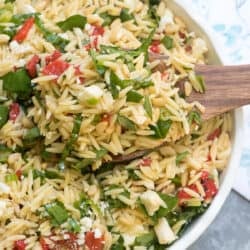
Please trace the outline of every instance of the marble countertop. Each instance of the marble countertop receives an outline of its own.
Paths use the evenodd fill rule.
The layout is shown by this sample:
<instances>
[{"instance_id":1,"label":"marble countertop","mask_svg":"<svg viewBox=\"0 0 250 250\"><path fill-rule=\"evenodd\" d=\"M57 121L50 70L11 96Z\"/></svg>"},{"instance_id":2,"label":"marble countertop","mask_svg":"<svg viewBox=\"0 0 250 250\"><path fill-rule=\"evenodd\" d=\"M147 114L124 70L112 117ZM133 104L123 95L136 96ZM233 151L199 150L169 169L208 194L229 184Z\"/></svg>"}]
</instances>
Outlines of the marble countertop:
<instances>
[{"instance_id":1,"label":"marble countertop","mask_svg":"<svg viewBox=\"0 0 250 250\"><path fill-rule=\"evenodd\" d=\"M206 231L188 250L250 250L250 202L243 198L238 194L236 192L232 191L220 212L214 221Z\"/></svg>"}]
</instances>

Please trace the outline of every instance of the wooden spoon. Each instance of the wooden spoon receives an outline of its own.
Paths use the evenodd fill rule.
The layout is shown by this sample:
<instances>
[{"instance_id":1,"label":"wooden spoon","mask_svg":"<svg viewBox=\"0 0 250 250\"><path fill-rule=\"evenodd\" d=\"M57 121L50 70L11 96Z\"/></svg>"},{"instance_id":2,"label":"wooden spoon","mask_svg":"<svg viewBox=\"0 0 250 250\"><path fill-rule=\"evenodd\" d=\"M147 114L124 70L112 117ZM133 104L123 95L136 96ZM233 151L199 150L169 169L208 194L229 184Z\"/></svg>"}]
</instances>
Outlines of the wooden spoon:
<instances>
[{"instance_id":1,"label":"wooden spoon","mask_svg":"<svg viewBox=\"0 0 250 250\"><path fill-rule=\"evenodd\" d=\"M205 111L202 115L203 121L226 112L247 104L250 104L250 65L228 66L206 65L196 65L195 70L196 73L203 76L206 85L206 89L205 93L192 92L192 94L186 99L188 102L197 101L205 106ZM113 157L112 162L117 163L127 162L143 156L155 150L164 145L151 149L137 151L127 155L119 155Z\"/></svg>"}]
</instances>

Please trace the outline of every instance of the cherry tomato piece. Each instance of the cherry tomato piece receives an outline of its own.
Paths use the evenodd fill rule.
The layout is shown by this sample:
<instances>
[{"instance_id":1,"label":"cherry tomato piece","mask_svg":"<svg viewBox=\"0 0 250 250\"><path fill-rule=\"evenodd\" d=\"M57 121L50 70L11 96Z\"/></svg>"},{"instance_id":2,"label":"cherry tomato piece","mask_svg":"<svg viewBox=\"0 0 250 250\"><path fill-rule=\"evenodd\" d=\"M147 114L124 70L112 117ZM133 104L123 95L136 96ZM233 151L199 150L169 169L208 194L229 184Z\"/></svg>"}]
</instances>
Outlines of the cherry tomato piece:
<instances>
[{"instance_id":1,"label":"cherry tomato piece","mask_svg":"<svg viewBox=\"0 0 250 250\"><path fill-rule=\"evenodd\" d=\"M18 103L13 103L10 105L9 118L10 120L14 122L16 121L16 119L20 113L20 107Z\"/></svg>"},{"instance_id":2,"label":"cherry tomato piece","mask_svg":"<svg viewBox=\"0 0 250 250\"><path fill-rule=\"evenodd\" d=\"M27 70L30 77L35 78L37 75L37 70L36 66L40 61L40 59L38 55L34 55L26 65L26 70Z\"/></svg>"},{"instance_id":3,"label":"cherry tomato piece","mask_svg":"<svg viewBox=\"0 0 250 250\"><path fill-rule=\"evenodd\" d=\"M67 70L70 65L66 62L59 59L56 60L51 62L46 66L45 67L43 70L43 74L46 75L55 75L59 77L61 74L65 72L65 70Z\"/></svg>"},{"instance_id":4,"label":"cherry tomato piece","mask_svg":"<svg viewBox=\"0 0 250 250\"><path fill-rule=\"evenodd\" d=\"M214 140L214 139L219 137L222 131L220 127L216 129L212 132L212 133L208 135L207 140Z\"/></svg>"},{"instance_id":5,"label":"cherry tomato piece","mask_svg":"<svg viewBox=\"0 0 250 250\"><path fill-rule=\"evenodd\" d=\"M85 245L86 245L88 250L103 250L104 248L104 239L103 235L99 238L95 238L94 232L87 232L85 235Z\"/></svg>"},{"instance_id":6,"label":"cherry tomato piece","mask_svg":"<svg viewBox=\"0 0 250 250\"><path fill-rule=\"evenodd\" d=\"M16 240L14 243L14 245L13 250L25 250L26 248L26 244L24 240Z\"/></svg>"},{"instance_id":7,"label":"cherry tomato piece","mask_svg":"<svg viewBox=\"0 0 250 250\"><path fill-rule=\"evenodd\" d=\"M33 25L35 21L35 18L33 17L31 17L29 18L25 21L23 25L17 32L13 39L14 40L20 43L24 41Z\"/></svg>"}]
</instances>

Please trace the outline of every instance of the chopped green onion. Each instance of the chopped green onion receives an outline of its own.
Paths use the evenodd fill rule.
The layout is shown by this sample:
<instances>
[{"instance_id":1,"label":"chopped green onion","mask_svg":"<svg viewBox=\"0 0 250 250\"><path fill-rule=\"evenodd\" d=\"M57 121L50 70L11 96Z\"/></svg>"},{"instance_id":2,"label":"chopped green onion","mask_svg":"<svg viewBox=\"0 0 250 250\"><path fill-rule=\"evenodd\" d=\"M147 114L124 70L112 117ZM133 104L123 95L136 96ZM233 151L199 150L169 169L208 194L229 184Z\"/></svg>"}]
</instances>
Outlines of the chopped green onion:
<instances>
[{"instance_id":1,"label":"chopped green onion","mask_svg":"<svg viewBox=\"0 0 250 250\"><path fill-rule=\"evenodd\" d=\"M129 130L136 131L137 127L135 123L133 121L122 115L118 114L117 119L119 124L124 128Z\"/></svg>"},{"instance_id":2,"label":"chopped green onion","mask_svg":"<svg viewBox=\"0 0 250 250\"><path fill-rule=\"evenodd\" d=\"M152 110L152 106L149 96L145 96L145 98L143 106L148 116L152 119L153 112Z\"/></svg>"},{"instance_id":3,"label":"chopped green onion","mask_svg":"<svg viewBox=\"0 0 250 250\"><path fill-rule=\"evenodd\" d=\"M135 91L132 90L128 92L127 95L127 99L126 97L127 102L132 102L139 103L143 98L143 96L139 93Z\"/></svg>"},{"instance_id":4,"label":"chopped green onion","mask_svg":"<svg viewBox=\"0 0 250 250\"><path fill-rule=\"evenodd\" d=\"M167 50L168 49L172 49L173 47L173 39L172 38L168 36L164 36L164 37L161 41Z\"/></svg>"},{"instance_id":5,"label":"chopped green onion","mask_svg":"<svg viewBox=\"0 0 250 250\"><path fill-rule=\"evenodd\" d=\"M124 22L134 19L134 18L133 14L129 13L129 9L125 9L127 8L123 9L122 9L120 14L120 18L122 22Z\"/></svg>"},{"instance_id":6,"label":"chopped green onion","mask_svg":"<svg viewBox=\"0 0 250 250\"><path fill-rule=\"evenodd\" d=\"M57 23L57 24L63 31L72 30L77 27L83 29L84 29L85 26L87 21L87 18L81 15L75 15L71 16L65 20Z\"/></svg>"},{"instance_id":7,"label":"chopped green onion","mask_svg":"<svg viewBox=\"0 0 250 250\"><path fill-rule=\"evenodd\" d=\"M8 107L4 106L5 105L0 105L0 128L1 128L7 123L9 114L9 110Z\"/></svg>"}]
</instances>

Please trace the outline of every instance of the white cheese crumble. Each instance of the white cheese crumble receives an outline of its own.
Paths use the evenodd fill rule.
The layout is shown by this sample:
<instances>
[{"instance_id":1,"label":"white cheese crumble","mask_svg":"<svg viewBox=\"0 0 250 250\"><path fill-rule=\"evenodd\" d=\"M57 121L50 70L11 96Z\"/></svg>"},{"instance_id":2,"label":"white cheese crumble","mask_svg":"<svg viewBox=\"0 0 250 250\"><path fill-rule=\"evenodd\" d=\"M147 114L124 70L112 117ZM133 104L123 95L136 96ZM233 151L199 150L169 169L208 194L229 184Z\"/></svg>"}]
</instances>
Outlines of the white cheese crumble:
<instances>
[{"instance_id":1,"label":"white cheese crumble","mask_svg":"<svg viewBox=\"0 0 250 250\"><path fill-rule=\"evenodd\" d=\"M90 86L83 88L81 95L79 97L80 100L87 103L87 104L94 105L98 103L100 98L103 96L104 92L99 86L93 85L91 86Z\"/></svg>"},{"instance_id":2,"label":"white cheese crumble","mask_svg":"<svg viewBox=\"0 0 250 250\"><path fill-rule=\"evenodd\" d=\"M96 228L95 230L94 228L94 238L97 238L95 239L101 238L102 234L103 233L99 230L101 229Z\"/></svg>"},{"instance_id":3,"label":"white cheese crumble","mask_svg":"<svg viewBox=\"0 0 250 250\"><path fill-rule=\"evenodd\" d=\"M173 13L168 9L167 8L161 18L159 25L159 31L163 31L165 28L167 24L172 24L174 23L173 18Z\"/></svg>"},{"instance_id":4,"label":"white cheese crumble","mask_svg":"<svg viewBox=\"0 0 250 250\"><path fill-rule=\"evenodd\" d=\"M160 219L159 219L158 223L154 228L156 235L160 244L168 244L172 242L176 239L176 235L174 234L167 221L166 218L162 218Z\"/></svg>"},{"instance_id":5,"label":"white cheese crumble","mask_svg":"<svg viewBox=\"0 0 250 250\"><path fill-rule=\"evenodd\" d=\"M17 55L26 53L31 51L32 49L30 45L26 45L20 44L16 41L14 40L15 41L11 41L9 45L10 45L10 48L13 53L17 54Z\"/></svg>"},{"instance_id":6,"label":"white cheese crumble","mask_svg":"<svg viewBox=\"0 0 250 250\"><path fill-rule=\"evenodd\" d=\"M4 183L0 182L0 192L8 194L10 191L10 187Z\"/></svg>"},{"instance_id":7,"label":"white cheese crumble","mask_svg":"<svg viewBox=\"0 0 250 250\"><path fill-rule=\"evenodd\" d=\"M80 226L81 230L81 233L84 233L90 230L93 224L93 220L91 218L87 217L83 217L80 221L81 227Z\"/></svg>"},{"instance_id":8,"label":"white cheese crumble","mask_svg":"<svg viewBox=\"0 0 250 250\"><path fill-rule=\"evenodd\" d=\"M156 192L149 190L142 194L140 198L142 203L145 207L149 215L152 216L161 206L165 208L166 206L165 202L164 202Z\"/></svg>"}]
</instances>

